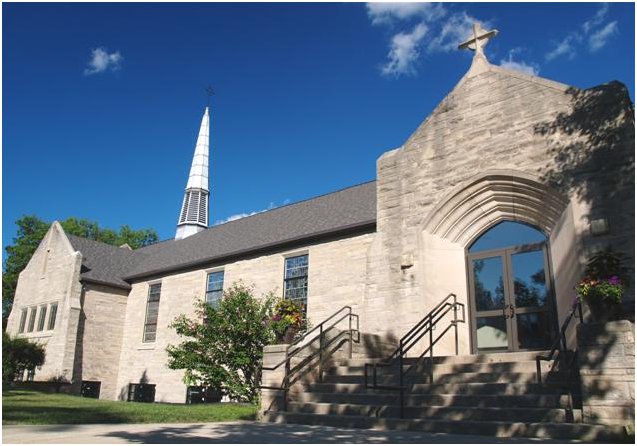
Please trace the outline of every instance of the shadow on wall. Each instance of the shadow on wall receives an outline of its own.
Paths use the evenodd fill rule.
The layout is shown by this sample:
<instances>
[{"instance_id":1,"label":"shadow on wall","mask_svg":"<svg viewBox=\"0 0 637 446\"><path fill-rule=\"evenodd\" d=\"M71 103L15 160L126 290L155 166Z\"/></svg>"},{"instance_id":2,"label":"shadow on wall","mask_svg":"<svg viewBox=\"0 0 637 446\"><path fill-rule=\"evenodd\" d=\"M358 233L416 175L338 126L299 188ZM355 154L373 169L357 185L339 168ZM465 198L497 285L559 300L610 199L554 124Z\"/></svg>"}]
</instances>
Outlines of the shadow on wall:
<instances>
[{"instance_id":1,"label":"shadow on wall","mask_svg":"<svg viewBox=\"0 0 637 446\"><path fill-rule=\"evenodd\" d=\"M602 244L608 244L619 250L630 249L627 253L634 260L634 208L634 109L625 86L616 81L586 90L570 88L564 93L570 96L572 108L569 112L559 113L553 120L537 124L534 129L536 134L548 137L550 153L553 157L553 165L544 171L542 178L546 183L566 195L575 193L590 206L590 213L584 217L589 221L600 218L607 218L611 234L584 241L588 249L597 248ZM634 296L626 304L626 314L634 314Z\"/></svg>"},{"instance_id":2,"label":"shadow on wall","mask_svg":"<svg viewBox=\"0 0 637 446\"><path fill-rule=\"evenodd\" d=\"M85 306L85 291L82 290L80 301L80 308L77 332L76 337L75 352L74 363L72 373L71 382L73 385L73 391L78 394L80 394L82 381L84 377L83 363L84 361L84 336L86 325L87 316L84 310Z\"/></svg>"},{"instance_id":3,"label":"shadow on wall","mask_svg":"<svg viewBox=\"0 0 637 446\"><path fill-rule=\"evenodd\" d=\"M134 382L130 382L132 383L127 384L120 389L120 392L118 397L119 401L128 401L129 391L129 385ZM148 384L149 380L147 374L147 369L145 369L142 373L137 383L142 384Z\"/></svg>"}]
</instances>

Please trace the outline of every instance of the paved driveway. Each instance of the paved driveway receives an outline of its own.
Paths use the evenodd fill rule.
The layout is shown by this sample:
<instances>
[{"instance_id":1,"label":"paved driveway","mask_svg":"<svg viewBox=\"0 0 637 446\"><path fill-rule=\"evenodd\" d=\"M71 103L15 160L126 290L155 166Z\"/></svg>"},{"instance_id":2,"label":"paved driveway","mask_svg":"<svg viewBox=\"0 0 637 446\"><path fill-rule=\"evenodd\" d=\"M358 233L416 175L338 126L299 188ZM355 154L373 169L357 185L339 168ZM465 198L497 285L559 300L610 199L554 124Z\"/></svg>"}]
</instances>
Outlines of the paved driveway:
<instances>
[{"instance_id":1,"label":"paved driveway","mask_svg":"<svg viewBox=\"0 0 637 446\"><path fill-rule=\"evenodd\" d=\"M448 443L490 443L499 442L514 443L545 442L526 439L498 439L490 437L441 434L401 431L379 431L312 426L291 425L251 422L238 422L177 424L104 424L82 425L38 425L3 426L2 440L4 444L11 443L280 443Z\"/></svg>"}]
</instances>

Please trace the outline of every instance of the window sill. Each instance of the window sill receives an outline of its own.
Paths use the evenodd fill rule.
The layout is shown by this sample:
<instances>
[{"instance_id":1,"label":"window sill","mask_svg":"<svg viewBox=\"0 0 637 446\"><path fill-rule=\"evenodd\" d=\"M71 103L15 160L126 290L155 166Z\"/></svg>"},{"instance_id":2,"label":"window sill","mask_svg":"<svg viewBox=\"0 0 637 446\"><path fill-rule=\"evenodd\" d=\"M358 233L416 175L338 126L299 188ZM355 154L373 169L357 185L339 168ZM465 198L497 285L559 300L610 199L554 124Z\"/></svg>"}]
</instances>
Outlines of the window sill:
<instances>
[{"instance_id":1,"label":"window sill","mask_svg":"<svg viewBox=\"0 0 637 446\"><path fill-rule=\"evenodd\" d=\"M154 350L155 348L155 342L151 343L139 345L137 349L140 350Z\"/></svg>"},{"instance_id":2,"label":"window sill","mask_svg":"<svg viewBox=\"0 0 637 446\"><path fill-rule=\"evenodd\" d=\"M48 338L53 336L53 332L43 333L32 332L28 333L19 333L19 335L25 338L31 339L36 338Z\"/></svg>"}]
</instances>

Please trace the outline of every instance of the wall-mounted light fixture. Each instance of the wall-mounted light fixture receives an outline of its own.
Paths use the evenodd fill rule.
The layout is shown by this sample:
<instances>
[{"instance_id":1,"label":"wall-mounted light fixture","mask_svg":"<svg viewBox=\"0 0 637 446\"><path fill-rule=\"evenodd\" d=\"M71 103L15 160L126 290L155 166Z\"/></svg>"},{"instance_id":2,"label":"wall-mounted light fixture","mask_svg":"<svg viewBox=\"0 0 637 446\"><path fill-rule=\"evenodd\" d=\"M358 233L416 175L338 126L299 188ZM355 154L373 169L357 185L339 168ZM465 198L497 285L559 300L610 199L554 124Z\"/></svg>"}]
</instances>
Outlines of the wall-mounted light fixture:
<instances>
[{"instance_id":1,"label":"wall-mounted light fixture","mask_svg":"<svg viewBox=\"0 0 637 446\"><path fill-rule=\"evenodd\" d=\"M592 235L597 236L606 234L610 233L609 228L608 220L603 217L596 219L590 221L590 231Z\"/></svg>"}]
</instances>

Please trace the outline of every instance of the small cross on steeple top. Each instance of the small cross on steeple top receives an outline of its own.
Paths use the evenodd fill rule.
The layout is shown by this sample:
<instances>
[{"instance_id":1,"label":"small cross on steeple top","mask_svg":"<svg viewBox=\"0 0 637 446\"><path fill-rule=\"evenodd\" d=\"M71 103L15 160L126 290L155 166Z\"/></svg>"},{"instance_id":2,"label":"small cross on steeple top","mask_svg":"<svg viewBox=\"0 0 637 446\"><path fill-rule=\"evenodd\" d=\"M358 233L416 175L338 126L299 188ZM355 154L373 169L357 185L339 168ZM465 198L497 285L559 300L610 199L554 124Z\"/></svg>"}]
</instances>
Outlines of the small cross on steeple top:
<instances>
[{"instance_id":1,"label":"small cross on steeple top","mask_svg":"<svg viewBox=\"0 0 637 446\"><path fill-rule=\"evenodd\" d=\"M208 108L210 106L210 102L211 96L212 96L216 93L215 92L212 86L208 85L205 90L205 92L207 96L207 104Z\"/></svg>"},{"instance_id":2,"label":"small cross on steeple top","mask_svg":"<svg viewBox=\"0 0 637 446\"><path fill-rule=\"evenodd\" d=\"M483 49L491 38L496 36L498 34L498 30L493 30L487 31L482 28L479 23L474 23L473 28L473 36L469 39L458 46L458 49L468 49L476 52L474 57L479 55L484 56L484 52Z\"/></svg>"}]
</instances>

